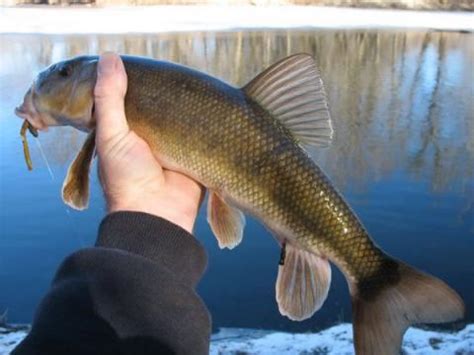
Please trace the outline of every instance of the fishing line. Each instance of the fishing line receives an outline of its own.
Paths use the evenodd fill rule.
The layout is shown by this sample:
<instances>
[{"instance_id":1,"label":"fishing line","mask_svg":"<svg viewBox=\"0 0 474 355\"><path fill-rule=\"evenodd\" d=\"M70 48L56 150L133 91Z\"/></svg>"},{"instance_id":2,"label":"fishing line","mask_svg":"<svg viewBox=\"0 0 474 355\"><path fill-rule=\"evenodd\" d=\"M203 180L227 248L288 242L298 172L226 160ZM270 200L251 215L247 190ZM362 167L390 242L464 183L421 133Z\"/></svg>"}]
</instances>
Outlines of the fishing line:
<instances>
[{"instance_id":1,"label":"fishing line","mask_svg":"<svg viewBox=\"0 0 474 355\"><path fill-rule=\"evenodd\" d=\"M72 233L79 242L81 248L84 248L86 246L84 241L81 237L76 231L77 231L75 222L73 217L72 217L68 208L65 208L66 215L68 216L67 221L68 219L71 229L72 229ZM37 138L35 140L42 157L43 160L47 168L52 181L55 182L55 177L52 169L48 161L41 144L40 140Z\"/></svg>"},{"instance_id":2,"label":"fishing line","mask_svg":"<svg viewBox=\"0 0 474 355\"><path fill-rule=\"evenodd\" d=\"M39 139L35 139L37 145L41 154L42 158L46 165L50 175L52 181L56 181L55 180L54 174L47 159L45 154L43 150Z\"/></svg>"}]
</instances>

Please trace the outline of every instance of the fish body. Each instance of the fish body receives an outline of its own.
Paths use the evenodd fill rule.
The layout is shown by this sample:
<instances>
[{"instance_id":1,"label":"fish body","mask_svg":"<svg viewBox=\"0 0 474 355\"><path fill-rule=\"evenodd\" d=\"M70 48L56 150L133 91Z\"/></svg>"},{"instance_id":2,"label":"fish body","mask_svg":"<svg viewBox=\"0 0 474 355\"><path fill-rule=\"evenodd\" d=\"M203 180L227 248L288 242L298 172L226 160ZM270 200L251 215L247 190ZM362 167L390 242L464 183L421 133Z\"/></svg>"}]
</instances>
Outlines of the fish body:
<instances>
[{"instance_id":1,"label":"fish body","mask_svg":"<svg viewBox=\"0 0 474 355\"><path fill-rule=\"evenodd\" d=\"M333 257L346 273L357 279L377 272L382 261L381 254L353 212L322 171L305 151L289 130L243 91L216 79L185 67L164 62L131 59L125 62L130 85L126 98L126 116L135 118L129 122L133 130L146 140L168 168L180 171L191 176L245 212L254 215L276 234L277 238L310 250L317 249L320 254Z\"/></svg>"},{"instance_id":2,"label":"fish body","mask_svg":"<svg viewBox=\"0 0 474 355\"><path fill-rule=\"evenodd\" d=\"M183 172L209 189L208 220L221 247L234 248L242 239L245 213L255 216L271 231L284 250L276 284L276 294L280 312L293 320L307 319L322 306L329 290L331 275L330 260L342 270L348 282L353 300L355 345L357 354L398 354L404 332L411 323L452 321L463 316L464 306L459 296L441 281L418 271L392 258L376 246L357 217L323 172L303 148L305 144L320 146L330 143L333 131L323 85L313 59L307 55L301 54L287 58L272 66L242 88L237 88L204 73L173 63L123 56L129 84L125 100L126 115L131 128L148 143L164 168ZM91 94L95 81L96 57L80 57L55 65L39 76L17 113L37 128L49 125L71 124L80 129L93 131ZM88 139L83 150L69 170L63 193L65 201L77 207L84 207L87 202L88 185L85 179L93 156L94 139ZM70 96L59 100L56 88L62 88ZM70 70L70 77L61 75Z\"/></svg>"}]
</instances>

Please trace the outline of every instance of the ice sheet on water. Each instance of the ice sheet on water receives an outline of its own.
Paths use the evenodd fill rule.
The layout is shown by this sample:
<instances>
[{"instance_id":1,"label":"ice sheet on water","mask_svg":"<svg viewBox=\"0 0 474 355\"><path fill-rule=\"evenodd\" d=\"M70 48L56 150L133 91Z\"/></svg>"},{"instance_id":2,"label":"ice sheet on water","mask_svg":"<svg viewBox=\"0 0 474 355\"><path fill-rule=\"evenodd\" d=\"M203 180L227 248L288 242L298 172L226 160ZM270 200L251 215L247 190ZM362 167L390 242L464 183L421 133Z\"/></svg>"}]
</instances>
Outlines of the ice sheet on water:
<instances>
[{"instance_id":1,"label":"ice sheet on water","mask_svg":"<svg viewBox=\"0 0 474 355\"><path fill-rule=\"evenodd\" d=\"M186 31L210 31L236 29L275 28L299 28L303 27L326 28L405 28L474 31L474 15L469 12L409 11L401 10L359 9L307 6L236 6L232 7L219 5L197 6L149 6L90 8L78 10L71 8L56 8L52 9L36 8L0 8L0 33L75 33L148 33Z\"/></svg>"}]
</instances>

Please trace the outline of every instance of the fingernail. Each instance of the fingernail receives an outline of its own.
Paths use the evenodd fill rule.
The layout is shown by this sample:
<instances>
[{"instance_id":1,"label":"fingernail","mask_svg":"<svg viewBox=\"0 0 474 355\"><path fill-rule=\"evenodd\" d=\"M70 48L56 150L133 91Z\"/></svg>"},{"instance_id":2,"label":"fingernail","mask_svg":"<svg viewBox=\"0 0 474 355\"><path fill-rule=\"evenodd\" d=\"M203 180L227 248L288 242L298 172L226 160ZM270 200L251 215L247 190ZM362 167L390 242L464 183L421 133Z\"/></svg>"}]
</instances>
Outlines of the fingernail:
<instances>
[{"instance_id":1,"label":"fingernail","mask_svg":"<svg viewBox=\"0 0 474 355\"><path fill-rule=\"evenodd\" d=\"M100 56L98 64L98 74L101 75L105 75L113 73L116 70L117 66L117 59L116 54L115 54L111 52L106 52Z\"/></svg>"}]
</instances>

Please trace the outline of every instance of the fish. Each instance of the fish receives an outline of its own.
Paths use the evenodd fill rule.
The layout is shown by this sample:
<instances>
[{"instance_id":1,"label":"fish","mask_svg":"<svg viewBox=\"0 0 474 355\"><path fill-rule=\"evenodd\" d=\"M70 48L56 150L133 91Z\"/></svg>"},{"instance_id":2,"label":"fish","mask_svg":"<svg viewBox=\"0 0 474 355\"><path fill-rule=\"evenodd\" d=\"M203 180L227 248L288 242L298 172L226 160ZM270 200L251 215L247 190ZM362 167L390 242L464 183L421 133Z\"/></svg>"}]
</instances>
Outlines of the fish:
<instances>
[{"instance_id":1,"label":"fish","mask_svg":"<svg viewBox=\"0 0 474 355\"><path fill-rule=\"evenodd\" d=\"M255 217L270 231L282 249L275 286L276 299L280 313L290 319L299 321L309 318L322 307L328 295L331 281L331 263L339 268L347 280L352 302L355 352L359 355L399 354L404 333L411 324L451 322L463 318L466 308L460 296L441 280L418 270L387 254L374 242L358 217L308 152L308 147L319 149L328 146L333 139L334 130L324 83L314 58L310 54L298 53L282 59L263 71L243 87L236 87L205 73L176 63L134 56L121 56L128 78L128 87L125 99L125 111L130 128L146 141L164 168L180 172L194 179L206 187L208 192L207 219L220 247L232 249L242 241L246 214ZM63 201L76 209L86 209L89 197L89 173L95 150L94 90L98 56L80 56L54 64L40 73L26 94L22 105L15 112L35 129L40 131L52 126L68 125L89 133L83 147L69 168L62 190Z\"/></svg>"}]
</instances>

